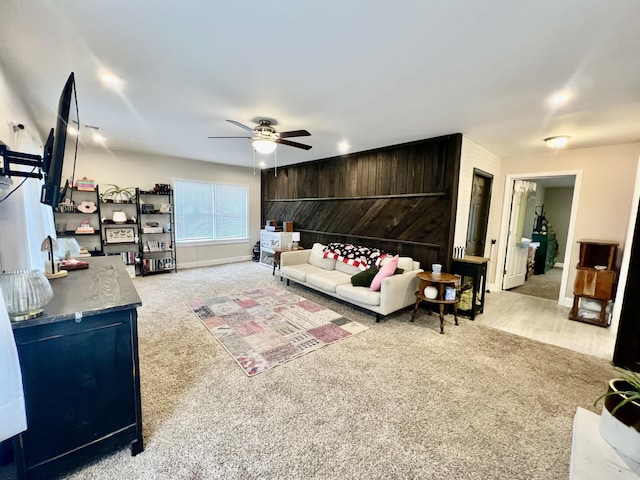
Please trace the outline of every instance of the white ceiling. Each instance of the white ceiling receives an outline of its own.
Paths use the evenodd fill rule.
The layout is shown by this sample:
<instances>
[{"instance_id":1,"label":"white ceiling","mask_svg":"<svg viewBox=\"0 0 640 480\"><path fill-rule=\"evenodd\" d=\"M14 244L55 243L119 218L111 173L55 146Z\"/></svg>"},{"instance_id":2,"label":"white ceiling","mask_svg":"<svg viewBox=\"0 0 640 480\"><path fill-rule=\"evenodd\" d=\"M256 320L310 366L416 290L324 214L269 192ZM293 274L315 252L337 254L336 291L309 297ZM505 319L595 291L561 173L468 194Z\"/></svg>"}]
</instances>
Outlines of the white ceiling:
<instances>
[{"instance_id":1,"label":"white ceiling","mask_svg":"<svg viewBox=\"0 0 640 480\"><path fill-rule=\"evenodd\" d=\"M355 151L459 132L501 157L547 152L542 138L560 134L572 135L569 149L640 141L640 1L636 0L482 0L433 0L395 1L362 0L310 2L287 0L257 1L171 1L3 0L0 15L0 60L32 110L36 129L45 134L53 125L59 94L70 71L75 71L81 123L100 127L111 148L247 166L254 162L249 141L240 139L210 140L207 136L244 135L244 131L224 120L229 118L251 126L261 117L277 119L279 130L308 129L313 136L291 139L314 146L309 151L283 146L278 147L278 164L290 164L338 155L337 142L347 140ZM551 110L545 100L557 90L571 90L574 100L561 109ZM125 82L119 93L100 84L102 72L116 72ZM26 124L28 119L11 119Z\"/></svg>"}]
</instances>

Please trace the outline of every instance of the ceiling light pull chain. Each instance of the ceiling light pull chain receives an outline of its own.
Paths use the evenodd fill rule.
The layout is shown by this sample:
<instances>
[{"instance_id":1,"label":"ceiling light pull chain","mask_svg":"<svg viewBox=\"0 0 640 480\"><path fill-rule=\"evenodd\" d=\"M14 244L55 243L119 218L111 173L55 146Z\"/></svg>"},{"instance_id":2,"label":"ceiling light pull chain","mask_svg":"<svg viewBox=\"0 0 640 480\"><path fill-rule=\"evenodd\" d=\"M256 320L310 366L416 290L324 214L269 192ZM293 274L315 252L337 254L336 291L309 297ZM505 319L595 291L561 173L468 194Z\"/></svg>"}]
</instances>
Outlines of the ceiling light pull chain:
<instances>
[{"instance_id":1,"label":"ceiling light pull chain","mask_svg":"<svg viewBox=\"0 0 640 480\"><path fill-rule=\"evenodd\" d=\"M253 173L254 177L256 173L255 166L256 168L256 153L255 149L251 149L253 150Z\"/></svg>"},{"instance_id":2,"label":"ceiling light pull chain","mask_svg":"<svg viewBox=\"0 0 640 480\"><path fill-rule=\"evenodd\" d=\"M274 173L274 177L277 177L277 150L275 150L274 153L274 164L275 168Z\"/></svg>"}]
</instances>

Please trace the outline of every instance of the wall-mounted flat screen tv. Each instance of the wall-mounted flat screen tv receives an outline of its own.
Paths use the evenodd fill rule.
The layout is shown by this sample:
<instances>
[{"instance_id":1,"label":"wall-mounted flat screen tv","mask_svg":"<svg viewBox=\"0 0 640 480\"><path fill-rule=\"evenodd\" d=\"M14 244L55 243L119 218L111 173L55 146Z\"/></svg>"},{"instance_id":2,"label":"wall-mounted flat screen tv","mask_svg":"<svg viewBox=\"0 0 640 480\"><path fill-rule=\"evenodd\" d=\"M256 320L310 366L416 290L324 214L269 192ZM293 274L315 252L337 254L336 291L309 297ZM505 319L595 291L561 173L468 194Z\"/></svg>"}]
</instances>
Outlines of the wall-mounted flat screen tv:
<instances>
[{"instance_id":1,"label":"wall-mounted flat screen tv","mask_svg":"<svg viewBox=\"0 0 640 480\"><path fill-rule=\"evenodd\" d=\"M73 71L69 76L61 94L58 107L56 125L50 134L45 146L43 157L43 164L44 184L42 188L40 202L55 207L59 203L61 194L66 182L62 180L62 171L65 163L74 163L77 152L77 148L79 125L79 119L74 74Z\"/></svg>"}]
</instances>

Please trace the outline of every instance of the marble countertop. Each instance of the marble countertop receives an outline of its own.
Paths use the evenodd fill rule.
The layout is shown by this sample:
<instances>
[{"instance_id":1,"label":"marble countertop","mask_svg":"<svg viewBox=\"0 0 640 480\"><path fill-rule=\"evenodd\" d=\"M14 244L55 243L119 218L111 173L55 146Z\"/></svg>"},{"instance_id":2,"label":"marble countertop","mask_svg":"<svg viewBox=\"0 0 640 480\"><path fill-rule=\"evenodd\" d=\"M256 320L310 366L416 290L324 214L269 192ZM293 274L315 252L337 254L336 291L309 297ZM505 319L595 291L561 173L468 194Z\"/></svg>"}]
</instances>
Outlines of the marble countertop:
<instances>
[{"instance_id":1,"label":"marble countertop","mask_svg":"<svg viewBox=\"0 0 640 480\"><path fill-rule=\"evenodd\" d=\"M44 307L43 315L33 319L16 322L12 322L12 329L24 328L71 319L76 319L140 306L142 302L119 256L104 256L81 259L89 262L89 268L80 270L69 271L66 277L50 280L54 296L51 302Z\"/></svg>"}]
</instances>

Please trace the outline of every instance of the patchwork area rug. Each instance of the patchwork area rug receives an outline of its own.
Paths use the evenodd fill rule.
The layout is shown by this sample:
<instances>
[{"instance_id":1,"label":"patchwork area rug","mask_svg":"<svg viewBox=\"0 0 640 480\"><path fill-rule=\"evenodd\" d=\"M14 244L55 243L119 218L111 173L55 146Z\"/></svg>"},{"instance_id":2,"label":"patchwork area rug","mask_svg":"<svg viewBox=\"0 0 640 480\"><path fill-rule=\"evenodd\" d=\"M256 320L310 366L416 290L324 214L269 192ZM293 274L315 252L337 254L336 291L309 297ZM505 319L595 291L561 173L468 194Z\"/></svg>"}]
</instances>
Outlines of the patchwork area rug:
<instances>
[{"instance_id":1,"label":"patchwork area rug","mask_svg":"<svg viewBox=\"0 0 640 480\"><path fill-rule=\"evenodd\" d=\"M271 287L234 294L221 296L202 301L195 301L186 303L240 366L248 376L252 376L347 337L365 331L368 327L348 319L335 312L279 287Z\"/></svg>"}]
</instances>

